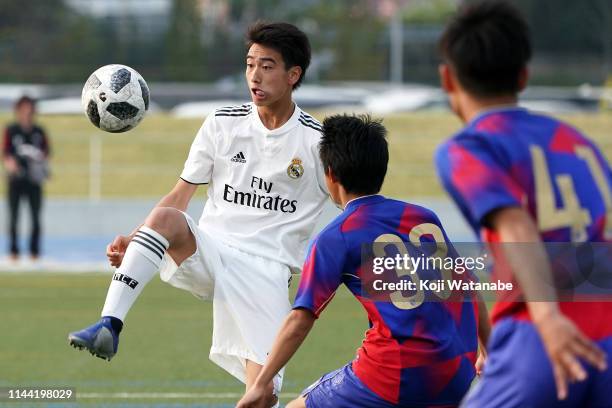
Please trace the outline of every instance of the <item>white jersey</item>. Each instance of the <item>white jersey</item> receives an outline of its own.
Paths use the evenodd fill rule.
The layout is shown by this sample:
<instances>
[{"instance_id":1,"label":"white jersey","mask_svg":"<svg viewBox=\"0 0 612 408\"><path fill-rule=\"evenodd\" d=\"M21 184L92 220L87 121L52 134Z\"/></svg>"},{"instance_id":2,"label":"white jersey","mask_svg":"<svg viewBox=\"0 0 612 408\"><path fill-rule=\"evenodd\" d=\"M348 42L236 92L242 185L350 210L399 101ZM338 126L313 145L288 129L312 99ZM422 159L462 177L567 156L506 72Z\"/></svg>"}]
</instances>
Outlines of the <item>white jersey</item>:
<instances>
[{"instance_id":1,"label":"white jersey","mask_svg":"<svg viewBox=\"0 0 612 408\"><path fill-rule=\"evenodd\" d=\"M191 147L181 178L190 184L209 184L207 201L198 225L213 236L238 249L286 264L294 271L301 269L307 243L328 195L325 183L323 170L318 153L318 144L321 137L321 124L296 106L291 118L281 127L273 130L267 129L261 121L255 105L249 104L218 109L206 118Z\"/></svg>"}]
</instances>

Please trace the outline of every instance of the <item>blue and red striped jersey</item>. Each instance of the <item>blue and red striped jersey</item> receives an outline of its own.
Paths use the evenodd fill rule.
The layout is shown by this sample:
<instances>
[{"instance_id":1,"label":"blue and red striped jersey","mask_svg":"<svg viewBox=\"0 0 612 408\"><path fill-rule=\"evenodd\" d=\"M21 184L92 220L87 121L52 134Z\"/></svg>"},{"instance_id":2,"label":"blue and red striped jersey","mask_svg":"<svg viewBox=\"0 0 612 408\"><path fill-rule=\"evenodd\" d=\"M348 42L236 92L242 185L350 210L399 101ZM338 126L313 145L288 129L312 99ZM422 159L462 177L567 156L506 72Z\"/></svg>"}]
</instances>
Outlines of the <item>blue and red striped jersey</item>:
<instances>
[{"instance_id":1,"label":"blue and red striped jersey","mask_svg":"<svg viewBox=\"0 0 612 408\"><path fill-rule=\"evenodd\" d=\"M416 233L423 242L430 241L435 231L443 236L450 248L454 251L436 215L429 209L376 195L357 198L349 202L343 212L320 233L310 244L294 306L310 310L318 317L343 283L362 305L368 316L370 327L352 365L354 372L363 383L383 399L399 405L422 403L434 400L443 402L448 395L448 403L456 402L457 392L466 392L475 374L474 367L478 348L477 331L477 302L471 300L461 301L425 301L411 308L402 307L390 301L375 300L363 290L363 280L369 279L367 261L362 257L363 248L381 240L408 242Z\"/></svg>"},{"instance_id":2,"label":"blue and red striped jersey","mask_svg":"<svg viewBox=\"0 0 612 408\"><path fill-rule=\"evenodd\" d=\"M487 223L487 216L496 210L508 207L521 207L530 213L539 228L543 242L612 242L612 173L608 164L596 145L576 129L559 120L515 107L487 111L479 115L439 148L436 154L436 165L444 186L474 230L486 242L499 242L499 238ZM561 308L592 338L599 338L612 334L612 325L602 325L601 321L610 321L608 317L612 311L612 302L561 302ZM528 319L525 303L499 302L493 310L493 321L509 316L522 319Z\"/></svg>"}]
</instances>

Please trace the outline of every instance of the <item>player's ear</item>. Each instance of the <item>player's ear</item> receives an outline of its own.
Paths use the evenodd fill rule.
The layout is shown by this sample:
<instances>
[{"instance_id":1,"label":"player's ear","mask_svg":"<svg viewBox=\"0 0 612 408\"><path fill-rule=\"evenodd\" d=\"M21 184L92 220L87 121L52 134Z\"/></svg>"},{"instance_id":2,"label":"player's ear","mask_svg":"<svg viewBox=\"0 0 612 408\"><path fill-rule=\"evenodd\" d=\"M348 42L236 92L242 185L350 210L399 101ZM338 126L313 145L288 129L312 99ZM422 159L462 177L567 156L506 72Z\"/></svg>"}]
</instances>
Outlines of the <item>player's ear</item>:
<instances>
[{"instance_id":1,"label":"player's ear","mask_svg":"<svg viewBox=\"0 0 612 408\"><path fill-rule=\"evenodd\" d=\"M441 86L446 93L450 93L454 91L455 87L453 74L449 65L445 63L441 63L438 68Z\"/></svg>"},{"instance_id":2,"label":"player's ear","mask_svg":"<svg viewBox=\"0 0 612 408\"><path fill-rule=\"evenodd\" d=\"M292 87L293 86L298 82L302 74L302 68L298 66L293 66L288 70L289 78L289 83Z\"/></svg>"},{"instance_id":3,"label":"player's ear","mask_svg":"<svg viewBox=\"0 0 612 408\"><path fill-rule=\"evenodd\" d=\"M519 82L518 84L519 88L519 92L524 90L526 87L528 82L529 76L529 72L527 67L524 67L519 74Z\"/></svg>"},{"instance_id":4,"label":"player's ear","mask_svg":"<svg viewBox=\"0 0 612 408\"><path fill-rule=\"evenodd\" d=\"M328 167L326 174L330 179L333 183L338 183L338 181L339 181L337 177L333 172L331 168L332 167Z\"/></svg>"}]
</instances>

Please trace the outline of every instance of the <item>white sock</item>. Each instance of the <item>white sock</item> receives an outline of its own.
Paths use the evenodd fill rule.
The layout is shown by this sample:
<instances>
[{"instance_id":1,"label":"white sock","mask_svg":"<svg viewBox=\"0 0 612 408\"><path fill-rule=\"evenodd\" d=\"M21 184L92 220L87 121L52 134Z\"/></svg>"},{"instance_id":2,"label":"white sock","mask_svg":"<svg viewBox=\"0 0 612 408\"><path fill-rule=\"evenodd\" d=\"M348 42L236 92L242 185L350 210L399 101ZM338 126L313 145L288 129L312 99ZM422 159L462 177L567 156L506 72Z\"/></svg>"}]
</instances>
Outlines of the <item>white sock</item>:
<instances>
[{"instance_id":1,"label":"white sock","mask_svg":"<svg viewBox=\"0 0 612 408\"><path fill-rule=\"evenodd\" d=\"M121 265L114 274L107 295L104 307L101 316L112 316L124 321L126 315L146 285L158 272L160 264L169 245L168 241L160 234L148 227L142 226L127 248Z\"/></svg>"}]
</instances>

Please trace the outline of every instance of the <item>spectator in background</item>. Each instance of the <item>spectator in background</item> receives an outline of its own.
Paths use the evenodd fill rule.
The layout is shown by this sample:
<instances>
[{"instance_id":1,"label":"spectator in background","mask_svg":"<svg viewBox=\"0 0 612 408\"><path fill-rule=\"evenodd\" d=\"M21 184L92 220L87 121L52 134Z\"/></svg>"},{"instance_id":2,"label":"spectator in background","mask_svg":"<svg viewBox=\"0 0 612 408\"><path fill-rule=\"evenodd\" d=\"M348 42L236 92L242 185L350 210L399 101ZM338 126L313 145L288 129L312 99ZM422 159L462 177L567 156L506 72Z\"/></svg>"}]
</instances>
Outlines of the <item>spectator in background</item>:
<instances>
[{"instance_id":1,"label":"spectator in background","mask_svg":"<svg viewBox=\"0 0 612 408\"><path fill-rule=\"evenodd\" d=\"M23 96L14 105L16 122L9 125L5 130L2 150L3 162L8 177L8 201L10 220L9 224L10 250L11 259L17 260L19 255L17 231L19 208L20 202L23 197L27 198L30 206L31 218L30 252L32 259L37 259L40 253L40 212L42 204L43 184L49 174L48 170L49 144L45 131L34 123L35 107L35 102L31 97Z\"/></svg>"}]
</instances>

